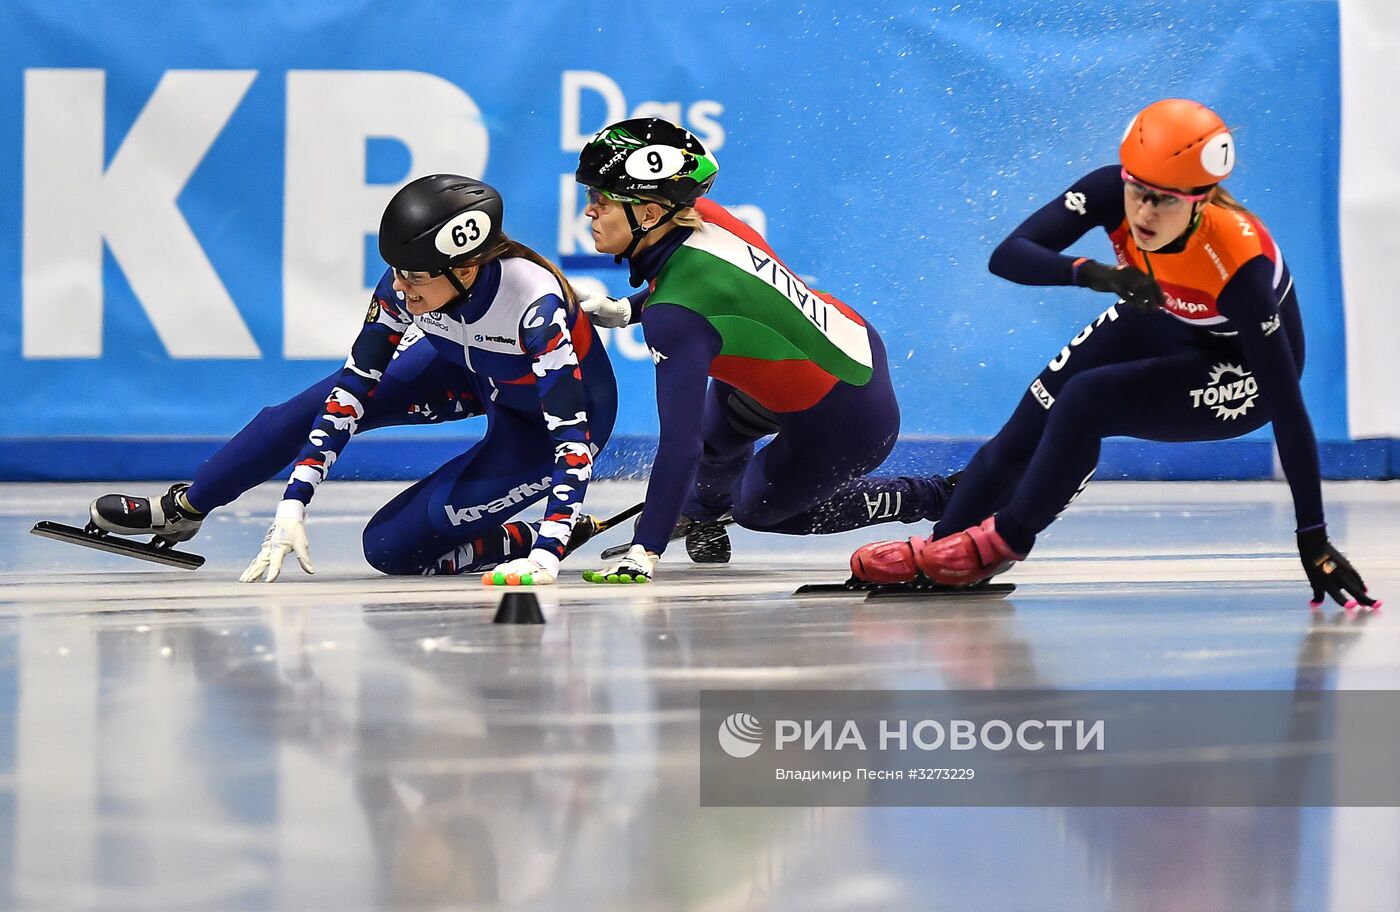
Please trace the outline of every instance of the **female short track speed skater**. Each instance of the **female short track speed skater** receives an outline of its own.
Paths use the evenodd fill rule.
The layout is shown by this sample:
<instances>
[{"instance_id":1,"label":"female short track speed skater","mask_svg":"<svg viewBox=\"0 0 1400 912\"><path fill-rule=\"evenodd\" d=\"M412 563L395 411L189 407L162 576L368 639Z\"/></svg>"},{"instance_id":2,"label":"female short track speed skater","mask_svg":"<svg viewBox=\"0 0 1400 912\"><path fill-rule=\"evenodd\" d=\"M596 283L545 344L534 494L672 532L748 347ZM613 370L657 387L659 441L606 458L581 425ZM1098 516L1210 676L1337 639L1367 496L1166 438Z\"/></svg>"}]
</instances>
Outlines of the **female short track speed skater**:
<instances>
[{"instance_id":1,"label":"female short track speed skater","mask_svg":"<svg viewBox=\"0 0 1400 912\"><path fill-rule=\"evenodd\" d=\"M570 285L550 262L502 232L503 202L496 189L475 179L442 173L415 179L397 192L383 213L378 240L381 256L390 266L376 288L363 326L342 369L280 405L266 408L197 471L192 481L151 499L106 494L91 505L92 522L109 532L182 541L193 537L208 514L293 463L290 480L260 552L240 578L245 582L277 580L284 558L292 552L306 572L312 572L304 520L307 505L352 436L378 427L445 422L485 414L485 438L382 506L362 533L365 559L387 574L457 574L495 568L483 581L498 584L553 583L583 502L595 456L610 436L616 413L616 387L610 363L589 321L579 313ZM540 498L548 499L543 522L510 521L512 516Z\"/></svg>"},{"instance_id":2,"label":"female short track speed skater","mask_svg":"<svg viewBox=\"0 0 1400 912\"><path fill-rule=\"evenodd\" d=\"M1272 422L1280 461L1291 490L1297 519L1297 544L1316 604L1327 594L1345 605L1373 604L1359 575L1326 535L1316 441L1299 385L1305 347L1297 297L1284 257L1265 226L1220 185L1235 165L1235 145L1220 116L1192 100L1168 99L1152 104L1134 117L1120 144L1120 163L1090 172L1020 225L993 253L989 269L999 276L1026 285L1080 285L1121 298L1074 337L1036 378L1008 422L972 459L931 539L873 543L852 554L853 573L871 582L907 581L921 573L939 583L970 584L996 574L1027 555L1038 536L1081 491L1095 470L1103 437L1122 436L1161 441L1206 441L1238 437ZM1094 227L1107 231L1120 265L1112 266L1060 253Z\"/></svg>"},{"instance_id":3,"label":"female short track speed skater","mask_svg":"<svg viewBox=\"0 0 1400 912\"><path fill-rule=\"evenodd\" d=\"M593 582L645 582L670 539L728 514L744 528L791 534L835 532L881 522L934 519L942 512L949 486L943 478L861 478L887 458L899 430L899 415L880 336L856 311L829 295L809 288L759 234L705 196L719 171L715 159L690 132L663 120L642 118L615 123L598 133L582 150L575 178L586 187L596 249L628 261L632 285L647 289L627 299L591 299L582 303L601 326L640 322L655 365L660 435L644 506L630 550L619 562L584 577ZM776 433L776 437L755 456L755 442Z\"/></svg>"}]
</instances>

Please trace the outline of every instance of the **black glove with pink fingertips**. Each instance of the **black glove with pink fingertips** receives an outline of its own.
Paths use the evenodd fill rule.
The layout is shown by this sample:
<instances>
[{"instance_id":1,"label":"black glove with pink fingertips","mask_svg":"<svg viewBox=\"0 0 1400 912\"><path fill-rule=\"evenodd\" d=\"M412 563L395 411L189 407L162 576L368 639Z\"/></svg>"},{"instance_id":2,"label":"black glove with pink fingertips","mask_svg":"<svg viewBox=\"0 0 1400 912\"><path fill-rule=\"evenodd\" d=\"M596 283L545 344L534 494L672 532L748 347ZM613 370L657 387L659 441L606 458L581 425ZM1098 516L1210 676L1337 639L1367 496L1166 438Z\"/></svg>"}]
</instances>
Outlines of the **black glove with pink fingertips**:
<instances>
[{"instance_id":1,"label":"black glove with pink fingertips","mask_svg":"<svg viewBox=\"0 0 1400 912\"><path fill-rule=\"evenodd\" d=\"M1298 551L1312 590L1312 608L1319 608L1327 595L1348 610L1361 606L1374 610L1381 607L1381 602L1369 596L1365 583L1344 555L1328 539L1325 526L1317 526L1297 533Z\"/></svg>"}]
</instances>

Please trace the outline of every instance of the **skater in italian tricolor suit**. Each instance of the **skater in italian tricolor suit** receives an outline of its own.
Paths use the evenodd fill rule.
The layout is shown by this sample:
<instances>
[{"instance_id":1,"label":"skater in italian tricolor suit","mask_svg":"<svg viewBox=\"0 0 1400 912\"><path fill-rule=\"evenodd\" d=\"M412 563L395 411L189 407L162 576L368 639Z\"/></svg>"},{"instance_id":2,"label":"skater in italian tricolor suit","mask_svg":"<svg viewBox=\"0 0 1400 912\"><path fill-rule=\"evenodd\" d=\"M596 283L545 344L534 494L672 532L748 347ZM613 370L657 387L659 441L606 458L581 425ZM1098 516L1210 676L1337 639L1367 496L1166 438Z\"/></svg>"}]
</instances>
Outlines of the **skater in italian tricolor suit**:
<instances>
[{"instance_id":1,"label":"skater in italian tricolor suit","mask_svg":"<svg viewBox=\"0 0 1400 912\"><path fill-rule=\"evenodd\" d=\"M554 581L587 489L595 456L611 434L616 412L616 384L604 349L559 270L539 254L502 233L503 201L494 187L470 178L440 173L417 179L399 190L385 209L378 238L380 254L390 266L376 288L361 330L342 369L281 404L266 408L197 471L192 481L153 498L107 495L91 504L92 521L107 532L184 541L194 536L206 516L293 463L291 477L260 552L241 577L244 582L275 580L288 553L312 573L304 519L307 506L352 436L378 427L445 422L485 414L485 438L397 496L375 513L363 532L364 556L371 565L387 574L455 574L494 569L484 580L499 584L546 584ZM511 521L511 517L541 498L547 501L543 522Z\"/></svg>"},{"instance_id":2,"label":"skater in italian tricolor suit","mask_svg":"<svg viewBox=\"0 0 1400 912\"><path fill-rule=\"evenodd\" d=\"M689 534L688 551L702 562L716 525L726 514L746 529L792 534L835 532L893 520L912 522L939 516L950 488L943 478L863 478L889 455L900 426L881 337L858 313L832 296L809 288L757 233L705 196L719 171L714 156L687 130L657 118L639 118L616 123L599 132L582 150L576 177L586 187L596 249L628 262L632 284L646 289L626 299L589 298L582 305L602 327L640 322L655 363L660 440L632 547L619 562L584 577L594 582L648 581L669 540ZM773 434L775 438L755 455L755 442Z\"/></svg>"},{"instance_id":3,"label":"skater in italian tricolor suit","mask_svg":"<svg viewBox=\"0 0 1400 912\"><path fill-rule=\"evenodd\" d=\"M1137 113L1120 143L1120 163L1091 171L1017 227L991 256L991 272L1023 285L1079 285L1120 298L1065 346L1031 384L1010 420L971 460L931 538L868 544L851 556L855 576L876 583L908 581L920 574L944 584L969 584L988 578L1027 556L1037 537L1084 488L1095 470L1103 437L1122 436L1161 441L1207 441L1239 437L1272 422L1279 456L1295 505L1297 546L1317 604L1328 594L1344 605L1373 604L1360 577L1326 535L1316 441L1299 385L1305 347L1297 297L1283 254L1263 224L1220 185L1236 164L1233 137L1217 113L1193 101L1168 98ZM1119 263L1112 266L1061 252L1096 226L1107 232Z\"/></svg>"}]
</instances>

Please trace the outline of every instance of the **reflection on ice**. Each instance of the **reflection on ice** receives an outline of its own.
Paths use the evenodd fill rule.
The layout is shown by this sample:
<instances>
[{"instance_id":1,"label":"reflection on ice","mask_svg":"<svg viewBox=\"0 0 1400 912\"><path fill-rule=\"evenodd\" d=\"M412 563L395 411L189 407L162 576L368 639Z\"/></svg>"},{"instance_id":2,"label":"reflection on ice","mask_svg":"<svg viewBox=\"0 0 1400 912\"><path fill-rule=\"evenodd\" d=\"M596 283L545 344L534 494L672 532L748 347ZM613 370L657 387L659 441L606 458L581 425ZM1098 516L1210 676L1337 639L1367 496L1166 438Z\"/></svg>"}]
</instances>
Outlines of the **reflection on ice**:
<instances>
[{"instance_id":1,"label":"reflection on ice","mask_svg":"<svg viewBox=\"0 0 1400 912\"><path fill-rule=\"evenodd\" d=\"M316 580L253 588L232 583L258 520L217 527L207 540L208 566L194 575L154 572L23 536L24 516L3 533L7 600L0 615L0 843L0 905L11 908L234 909L509 908L709 909L929 909L977 902L978 907L1092 909L1397 907L1396 812L1313 809L707 809L698 807L697 692L712 687L931 689L1130 688L1320 689L1397 686L1400 662L1391 615L1312 614L1284 543L1258 540L1278 505L1255 488L1218 487L1172 508L1162 489L1101 486L1047 538L1043 559L1015 570L1021 589L1005 603L786 598L798 584L838 576L845 539L798 541L739 534L730 567L693 567L673 557L657 585L621 594L573 583L545 593L542 628L491 625L496 597L469 580L380 578L354 559L358 525L347 520L319 528ZM1400 510L1341 488L1328 492L1336 523L1385 591L1400 591ZM363 498L327 499L327 509L351 518ZM1347 878L1366 881L1364 898L1336 886ZM636 492L603 486L603 495L626 503ZM1358 852L1372 858L1365 876L1351 869Z\"/></svg>"}]
</instances>

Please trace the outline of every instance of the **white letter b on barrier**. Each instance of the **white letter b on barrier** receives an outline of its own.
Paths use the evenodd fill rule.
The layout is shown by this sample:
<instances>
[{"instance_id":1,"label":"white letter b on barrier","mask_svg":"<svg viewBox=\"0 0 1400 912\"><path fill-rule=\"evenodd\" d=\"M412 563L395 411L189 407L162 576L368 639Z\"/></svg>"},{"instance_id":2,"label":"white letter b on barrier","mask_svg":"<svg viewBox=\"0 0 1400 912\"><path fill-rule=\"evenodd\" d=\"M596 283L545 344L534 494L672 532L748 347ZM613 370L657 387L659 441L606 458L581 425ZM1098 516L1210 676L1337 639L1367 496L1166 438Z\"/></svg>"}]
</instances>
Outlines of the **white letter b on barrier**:
<instances>
[{"instance_id":1,"label":"white letter b on barrier","mask_svg":"<svg viewBox=\"0 0 1400 912\"><path fill-rule=\"evenodd\" d=\"M408 148L412 161L407 178L443 172L482 178L487 159L488 134L475 101L453 83L428 73L401 71L291 71L287 75L286 150L283 263L284 313L284 354L285 358L342 359L359 330L372 288L365 287L364 238L376 234L383 209L399 185L370 185L365 183L366 139L373 137L395 138Z\"/></svg>"}]
</instances>

